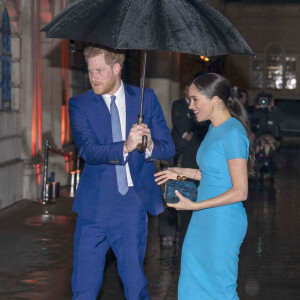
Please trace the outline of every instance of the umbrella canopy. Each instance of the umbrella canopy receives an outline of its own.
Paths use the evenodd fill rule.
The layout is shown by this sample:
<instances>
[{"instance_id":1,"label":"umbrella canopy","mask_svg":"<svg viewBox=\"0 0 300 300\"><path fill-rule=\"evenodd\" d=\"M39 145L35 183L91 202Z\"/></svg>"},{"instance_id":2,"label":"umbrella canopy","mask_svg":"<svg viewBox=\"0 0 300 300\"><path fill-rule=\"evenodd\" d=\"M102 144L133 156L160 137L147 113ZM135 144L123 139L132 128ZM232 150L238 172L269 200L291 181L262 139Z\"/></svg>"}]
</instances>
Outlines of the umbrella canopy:
<instances>
[{"instance_id":1,"label":"umbrella canopy","mask_svg":"<svg viewBox=\"0 0 300 300\"><path fill-rule=\"evenodd\" d=\"M63 10L48 24L41 30L46 32L46 38L60 38L98 44L114 49L161 50L201 55L208 57L221 55L238 54L255 55L244 39L234 26L218 11L202 0L76 0Z\"/></svg>"}]
</instances>

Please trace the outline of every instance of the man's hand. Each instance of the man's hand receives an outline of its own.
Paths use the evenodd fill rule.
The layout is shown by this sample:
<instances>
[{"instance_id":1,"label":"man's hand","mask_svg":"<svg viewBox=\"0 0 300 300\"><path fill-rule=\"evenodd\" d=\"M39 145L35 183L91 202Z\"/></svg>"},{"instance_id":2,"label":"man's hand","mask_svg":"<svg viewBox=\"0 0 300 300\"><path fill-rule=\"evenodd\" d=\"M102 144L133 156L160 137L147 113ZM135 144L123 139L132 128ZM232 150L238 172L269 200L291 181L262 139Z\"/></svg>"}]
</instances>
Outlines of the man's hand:
<instances>
[{"instance_id":1,"label":"man's hand","mask_svg":"<svg viewBox=\"0 0 300 300\"><path fill-rule=\"evenodd\" d=\"M146 135L148 139L147 148L150 152L153 148L153 142L152 142L150 129L148 128L146 124L142 123L144 124L137 125L139 124L134 124L131 129L129 133L129 135L126 141L126 145L124 145L124 153L132 152L136 149L137 145L138 144L142 143L142 136Z\"/></svg>"},{"instance_id":2,"label":"man's hand","mask_svg":"<svg viewBox=\"0 0 300 300\"><path fill-rule=\"evenodd\" d=\"M184 138L187 142L191 141L191 140L193 136L193 132L190 132L187 134L186 135Z\"/></svg>"}]
</instances>

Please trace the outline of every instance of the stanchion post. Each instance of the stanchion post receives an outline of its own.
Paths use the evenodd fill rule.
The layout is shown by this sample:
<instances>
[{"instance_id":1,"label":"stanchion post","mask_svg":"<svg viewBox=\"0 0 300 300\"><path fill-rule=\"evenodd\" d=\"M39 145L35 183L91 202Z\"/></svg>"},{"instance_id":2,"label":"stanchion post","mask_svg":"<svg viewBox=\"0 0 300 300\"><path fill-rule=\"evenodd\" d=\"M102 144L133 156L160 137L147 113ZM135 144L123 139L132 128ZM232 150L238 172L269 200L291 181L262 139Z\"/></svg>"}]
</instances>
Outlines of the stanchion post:
<instances>
[{"instance_id":1,"label":"stanchion post","mask_svg":"<svg viewBox=\"0 0 300 300\"><path fill-rule=\"evenodd\" d=\"M80 156L78 153L77 157L76 166L76 170L79 170L80 168Z\"/></svg>"},{"instance_id":2,"label":"stanchion post","mask_svg":"<svg viewBox=\"0 0 300 300\"><path fill-rule=\"evenodd\" d=\"M80 179L81 172L80 167L80 156L78 153L77 157L77 161L76 164L77 162L76 175L76 183L75 190L76 192Z\"/></svg>"},{"instance_id":3,"label":"stanchion post","mask_svg":"<svg viewBox=\"0 0 300 300\"><path fill-rule=\"evenodd\" d=\"M74 197L76 189L76 171L71 171L70 174L70 197Z\"/></svg>"},{"instance_id":4,"label":"stanchion post","mask_svg":"<svg viewBox=\"0 0 300 300\"><path fill-rule=\"evenodd\" d=\"M75 189L76 191L80 180L81 170L77 169L76 172L76 187Z\"/></svg>"},{"instance_id":5,"label":"stanchion post","mask_svg":"<svg viewBox=\"0 0 300 300\"><path fill-rule=\"evenodd\" d=\"M48 158L49 146L49 142L50 141L46 140L45 145L44 163L44 170L43 181L42 198L42 204L48 204L49 202L49 191L47 191L47 186L48 168Z\"/></svg>"}]
</instances>

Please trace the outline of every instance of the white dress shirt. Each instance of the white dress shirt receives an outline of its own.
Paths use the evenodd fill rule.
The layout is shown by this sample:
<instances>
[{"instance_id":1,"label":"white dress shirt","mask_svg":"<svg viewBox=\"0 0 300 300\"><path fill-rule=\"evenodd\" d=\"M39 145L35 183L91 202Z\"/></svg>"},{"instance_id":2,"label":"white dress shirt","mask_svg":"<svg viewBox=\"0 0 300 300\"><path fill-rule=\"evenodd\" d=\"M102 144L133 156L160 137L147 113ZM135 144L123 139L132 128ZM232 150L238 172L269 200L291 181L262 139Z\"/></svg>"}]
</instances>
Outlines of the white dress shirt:
<instances>
[{"instance_id":1,"label":"white dress shirt","mask_svg":"<svg viewBox=\"0 0 300 300\"><path fill-rule=\"evenodd\" d=\"M125 95L125 91L123 81L121 81L121 85L120 87L114 95L115 97L116 95L116 103L119 113L122 135L122 141L126 141L126 108ZM128 186L133 186L133 184L132 180L128 163L125 164L126 170L127 180ZM107 94L102 95L102 96L108 108L109 112L110 112L111 95ZM154 144L151 151L150 152L147 148L145 152L145 157L146 159L151 156L154 148ZM124 153L124 158L125 160L128 155L128 153L127 152L125 155Z\"/></svg>"},{"instance_id":2,"label":"white dress shirt","mask_svg":"<svg viewBox=\"0 0 300 300\"><path fill-rule=\"evenodd\" d=\"M121 85L117 92L114 95L116 98L115 102L118 109L120 121L122 136L122 140L125 141L126 137L126 112L125 93L124 86L122 81L121 80ZM125 168L126 166L126 171L128 186L133 186L133 184L132 180L128 163L126 163ZM102 95L102 96L110 112L111 97L112 95L106 94ZM125 160L128 154L127 153L124 157Z\"/></svg>"},{"instance_id":3,"label":"white dress shirt","mask_svg":"<svg viewBox=\"0 0 300 300\"><path fill-rule=\"evenodd\" d=\"M121 85L117 92L114 95L116 98L115 102L118 109L120 121L122 136L122 140L125 141L126 139L126 111L125 92L123 82L124 81L121 81ZM126 163L125 168L126 166L126 170L128 186L133 186L133 184L132 180L128 163ZM102 95L102 96L110 112L111 97L112 95L106 94ZM147 149L146 148L145 158L147 158L152 155L153 148L151 152ZM125 160L128 154L124 154L124 158Z\"/></svg>"}]
</instances>

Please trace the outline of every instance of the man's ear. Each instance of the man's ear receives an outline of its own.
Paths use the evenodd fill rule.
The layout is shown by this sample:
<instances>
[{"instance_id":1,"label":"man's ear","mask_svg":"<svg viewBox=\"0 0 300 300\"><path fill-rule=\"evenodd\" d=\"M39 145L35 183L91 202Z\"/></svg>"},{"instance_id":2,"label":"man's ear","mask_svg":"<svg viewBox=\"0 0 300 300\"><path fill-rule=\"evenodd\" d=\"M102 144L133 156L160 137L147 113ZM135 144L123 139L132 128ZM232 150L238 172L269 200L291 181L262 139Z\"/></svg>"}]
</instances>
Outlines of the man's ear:
<instances>
[{"instance_id":1,"label":"man's ear","mask_svg":"<svg viewBox=\"0 0 300 300\"><path fill-rule=\"evenodd\" d=\"M121 72L121 67L119 63L115 63L113 67L114 76L115 75L119 75Z\"/></svg>"}]
</instances>

